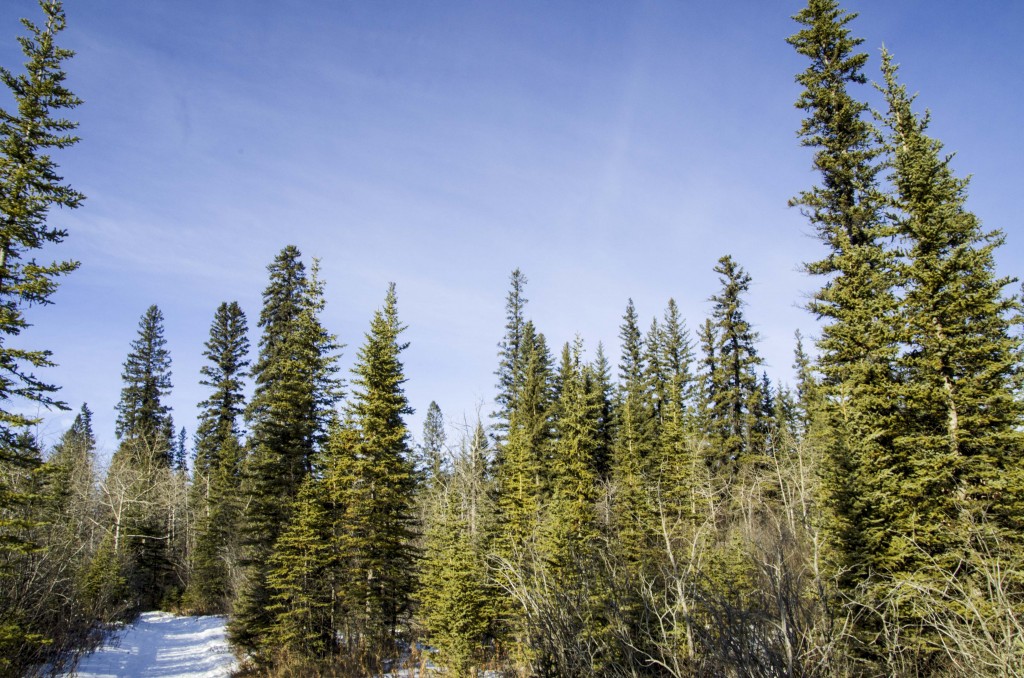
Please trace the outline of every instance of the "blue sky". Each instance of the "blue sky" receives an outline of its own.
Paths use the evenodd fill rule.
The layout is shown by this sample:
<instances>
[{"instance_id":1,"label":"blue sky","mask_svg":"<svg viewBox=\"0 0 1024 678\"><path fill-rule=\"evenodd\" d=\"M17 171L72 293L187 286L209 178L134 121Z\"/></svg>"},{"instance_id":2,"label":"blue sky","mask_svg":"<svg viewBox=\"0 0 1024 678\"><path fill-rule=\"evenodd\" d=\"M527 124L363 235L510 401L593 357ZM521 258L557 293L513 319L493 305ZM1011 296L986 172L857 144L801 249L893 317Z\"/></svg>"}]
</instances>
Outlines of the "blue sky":
<instances>
[{"instance_id":1,"label":"blue sky","mask_svg":"<svg viewBox=\"0 0 1024 678\"><path fill-rule=\"evenodd\" d=\"M60 367L46 373L73 409L88 401L103 450L110 453L121 368L141 315L154 302L164 311L175 386L171 402L177 423L194 431L203 345L219 302L237 299L255 326L268 262L289 242L321 260L329 303L323 321L347 345L341 363L349 369L373 312L394 280L410 346L405 357L414 434L432 398L452 422L489 413L509 272L519 266L528 277L528 312L555 349L579 332L592 351L599 340L617 363L618 327L627 299L633 297L645 326L674 296L693 331L703 321L718 283L711 267L730 252L754 277L747 314L762 336L761 351L771 376L789 381L793 331L816 335L815 321L800 305L820 283L799 271L823 250L788 198L815 182L809 150L799 147L796 74L806 66L785 42L801 2L361 2L92 0L66 3L69 26L61 42L79 53L68 65L68 84L86 103L75 112L83 141L57 158L68 181L89 197L80 210L52 215L71 235L52 255L83 262L46 308L32 310L26 345L51 348ZM1014 276L1024 269L1020 211L1024 53L1024 3L929 1L845 2L862 15L851 25L872 57L867 75L877 78L878 49L884 42L902 65L902 79L933 113L932 133L958 154L953 166L973 176L970 205L987 227L1004 229L1009 243L997 254L1000 272ZM35 1L7 0L0 4L0 64L20 65L18 16L39 17ZM72 413L46 413L40 433L51 442L70 423Z\"/></svg>"}]
</instances>

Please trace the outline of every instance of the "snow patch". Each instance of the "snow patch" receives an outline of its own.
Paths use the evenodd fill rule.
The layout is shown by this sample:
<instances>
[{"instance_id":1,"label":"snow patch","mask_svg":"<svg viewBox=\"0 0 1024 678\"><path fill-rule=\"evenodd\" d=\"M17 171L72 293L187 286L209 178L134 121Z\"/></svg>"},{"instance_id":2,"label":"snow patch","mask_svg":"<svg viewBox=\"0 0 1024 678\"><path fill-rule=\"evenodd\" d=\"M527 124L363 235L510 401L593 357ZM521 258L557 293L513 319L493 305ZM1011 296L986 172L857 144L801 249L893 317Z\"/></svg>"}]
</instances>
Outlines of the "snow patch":
<instances>
[{"instance_id":1,"label":"snow patch","mask_svg":"<svg viewBox=\"0 0 1024 678\"><path fill-rule=\"evenodd\" d=\"M155 678L228 678L238 667L229 647L226 638L226 618L221 616L179 616L162 612L146 612L124 630L112 634L100 648L82 660L75 671L65 677L94 678L150 677Z\"/></svg>"}]
</instances>

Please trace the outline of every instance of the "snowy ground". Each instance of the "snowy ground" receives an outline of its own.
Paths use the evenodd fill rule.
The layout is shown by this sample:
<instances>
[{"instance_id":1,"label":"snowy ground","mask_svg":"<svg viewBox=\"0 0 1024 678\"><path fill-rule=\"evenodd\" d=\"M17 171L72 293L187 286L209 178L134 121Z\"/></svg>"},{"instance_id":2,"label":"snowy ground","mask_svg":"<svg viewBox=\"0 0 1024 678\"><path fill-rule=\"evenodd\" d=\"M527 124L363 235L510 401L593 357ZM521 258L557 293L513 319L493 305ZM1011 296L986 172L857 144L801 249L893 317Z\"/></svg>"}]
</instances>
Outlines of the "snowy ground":
<instances>
[{"instance_id":1,"label":"snowy ground","mask_svg":"<svg viewBox=\"0 0 1024 678\"><path fill-rule=\"evenodd\" d=\"M225 618L212 616L196 617L183 617L161 612L148 612L142 614L134 624L111 636L105 644L94 653L82 659L75 673L69 675L84 678L158 677L163 678L226 678L236 669L236 662L229 649L225 634Z\"/></svg>"}]
</instances>

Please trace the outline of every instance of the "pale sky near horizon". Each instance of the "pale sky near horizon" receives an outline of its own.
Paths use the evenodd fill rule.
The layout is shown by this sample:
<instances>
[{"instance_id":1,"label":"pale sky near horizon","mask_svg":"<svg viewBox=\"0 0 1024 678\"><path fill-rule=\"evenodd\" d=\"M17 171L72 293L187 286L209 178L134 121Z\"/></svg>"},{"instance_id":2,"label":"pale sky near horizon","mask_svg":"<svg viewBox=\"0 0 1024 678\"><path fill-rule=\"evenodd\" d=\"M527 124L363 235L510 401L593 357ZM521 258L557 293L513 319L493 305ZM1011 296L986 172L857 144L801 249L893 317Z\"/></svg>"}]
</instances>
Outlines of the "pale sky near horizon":
<instances>
[{"instance_id":1,"label":"pale sky near horizon","mask_svg":"<svg viewBox=\"0 0 1024 678\"><path fill-rule=\"evenodd\" d=\"M404 356L415 436L431 399L438 402L450 424L491 412L509 272L519 266L529 279L527 311L554 350L580 333L590 352L602 341L613 364L618 363L618 328L628 297L635 301L644 327L675 297L693 334L709 311L717 258L729 252L754 278L746 313L761 335L760 349L771 377L789 382L794 330L816 336L816 322L800 305L822 282L800 273L800 265L824 253L806 222L786 201L818 180L796 135L801 119L794 76L807 65L785 41L802 2L336 2L67 0L68 28L59 41L78 53L67 65L69 87L86 102L70 115L80 122L81 144L56 156L65 178L88 198L79 210L50 215L71 234L52 256L82 261L45 308L31 308L25 346L51 349L60 367L46 372L72 411L45 414L40 434L53 443L84 401L92 408L102 453L111 452L122 365L144 309L155 303L163 310L175 388L170 400L177 425L194 432L203 346L216 305L237 299L249 317L253 349L267 265L286 243L321 259L328 304L323 323L346 344L341 363L347 372L389 281L394 281L410 347ZM866 75L878 80L878 51L884 42L902 66L902 80L933 113L932 135L944 141L959 175L973 174L968 207L1008 237L997 257L1000 274L1024 272L1024 229L1016 203L1021 193L1024 2L860 1L842 3L862 15L850 25L871 57ZM21 67L18 17L40 18L31 0L5 0L0 5L0 65ZM866 85L856 95L880 104Z\"/></svg>"}]
</instances>

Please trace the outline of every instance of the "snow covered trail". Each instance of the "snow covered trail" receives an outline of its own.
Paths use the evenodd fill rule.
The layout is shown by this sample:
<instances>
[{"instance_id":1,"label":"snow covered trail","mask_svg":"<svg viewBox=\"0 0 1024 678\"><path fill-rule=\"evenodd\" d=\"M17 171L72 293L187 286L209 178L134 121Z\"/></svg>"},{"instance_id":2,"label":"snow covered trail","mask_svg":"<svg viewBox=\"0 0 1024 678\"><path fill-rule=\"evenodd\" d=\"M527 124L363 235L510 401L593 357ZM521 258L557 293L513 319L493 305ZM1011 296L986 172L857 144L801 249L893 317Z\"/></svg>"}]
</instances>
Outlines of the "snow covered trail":
<instances>
[{"instance_id":1,"label":"snow covered trail","mask_svg":"<svg viewBox=\"0 0 1024 678\"><path fill-rule=\"evenodd\" d=\"M184 617L162 612L146 612L141 615L134 624L115 634L98 650L81 661L75 673L67 675L82 678L227 678L236 668L236 662L229 649L225 631L226 618L217 616Z\"/></svg>"}]
</instances>

